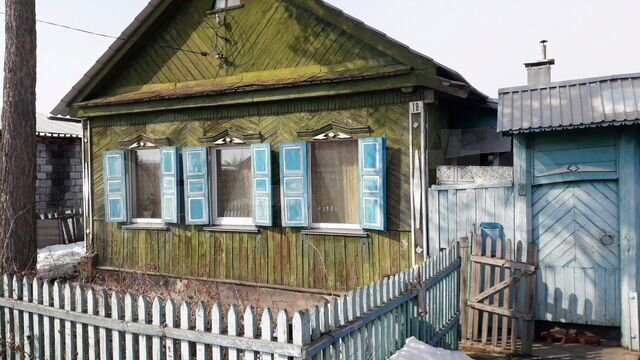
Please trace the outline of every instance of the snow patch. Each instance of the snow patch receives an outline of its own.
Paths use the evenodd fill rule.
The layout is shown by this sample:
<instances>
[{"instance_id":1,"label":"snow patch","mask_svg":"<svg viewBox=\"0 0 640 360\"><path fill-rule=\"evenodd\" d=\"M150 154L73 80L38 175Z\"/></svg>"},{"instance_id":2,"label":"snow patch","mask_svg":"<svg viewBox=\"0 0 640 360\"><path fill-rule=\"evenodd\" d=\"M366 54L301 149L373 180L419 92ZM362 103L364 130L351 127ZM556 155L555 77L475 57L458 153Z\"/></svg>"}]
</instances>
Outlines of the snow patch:
<instances>
[{"instance_id":1,"label":"snow patch","mask_svg":"<svg viewBox=\"0 0 640 360\"><path fill-rule=\"evenodd\" d=\"M37 259L37 271L38 277L43 278L70 277L77 274L77 266L82 258L85 254L85 242L72 243L72 244L48 246L38 250Z\"/></svg>"},{"instance_id":2,"label":"snow patch","mask_svg":"<svg viewBox=\"0 0 640 360\"><path fill-rule=\"evenodd\" d=\"M391 360L472 360L471 358L460 352L456 352L434 347L418 340L414 337L412 337L408 339L407 338L405 346L388 359Z\"/></svg>"}]
</instances>

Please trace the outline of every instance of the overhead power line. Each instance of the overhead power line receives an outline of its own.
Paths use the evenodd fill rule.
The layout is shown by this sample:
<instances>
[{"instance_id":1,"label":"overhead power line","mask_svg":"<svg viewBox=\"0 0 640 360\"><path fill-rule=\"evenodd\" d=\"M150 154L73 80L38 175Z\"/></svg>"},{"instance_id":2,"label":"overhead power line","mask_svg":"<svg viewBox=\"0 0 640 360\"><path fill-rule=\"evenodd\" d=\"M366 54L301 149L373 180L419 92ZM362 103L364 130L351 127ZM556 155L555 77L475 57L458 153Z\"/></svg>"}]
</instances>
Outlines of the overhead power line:
<instances>
[{"instance_id":1,"label":"overhead power line","mask_svg":"<svg viewBox=\"0 0 640 360\"><path fill-rule=\"evenodd\" d=\"M48 25L57 27L90 35L106 38L118 40L129 40L119 36L115 36L96 32L75 27L71 26L48 21L37 19L36 18L36 22L42 23ZM163 44L159 44L158 46L169 49L182 52L200 55L205 57L210 55L210 53L206 51L200 51L176 47L169 45ZM136 41L136 43L143 44L150 44L148 43ZM1 11L0 10L0 14L5 15L5 12Z\"/></svg>"}]
</instances>

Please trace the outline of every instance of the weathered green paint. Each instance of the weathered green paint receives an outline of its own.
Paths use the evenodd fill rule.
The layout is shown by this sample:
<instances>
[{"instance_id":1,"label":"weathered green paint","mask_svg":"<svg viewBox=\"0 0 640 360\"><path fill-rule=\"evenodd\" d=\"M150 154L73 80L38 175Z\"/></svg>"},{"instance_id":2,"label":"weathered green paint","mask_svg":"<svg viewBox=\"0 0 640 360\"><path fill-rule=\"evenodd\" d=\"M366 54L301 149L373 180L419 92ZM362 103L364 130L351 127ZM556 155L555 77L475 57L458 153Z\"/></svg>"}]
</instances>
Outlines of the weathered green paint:
<instances>
[{"instance_id":1,"label":"weathered green paint","mask_svg":"<svg viewBox=\"0 0 640 360\"><path fill-rule=\"evenodd\" d=\"M215 15L205 15L211 7L211 0L187 0L171 7L170 11L161 18L163 24L142 38L136 51L129 54L131 60L124 62L122 68L114 68L120 74L113 82L106 84L94 94L98 97L119 93L119 88L164 83L181 83L198 80L215 79L243 73L303 67L313 65L326 65L346 63L358 60L370 60L382 65L399 62L346 32L339 27L326 21L292 1L244 0L242 7L218 14L224 18L225 26L217 25ZM173 50L168 47L173 47L208 52L209 56ZM215 56L219 52L224 54L226 61L223 65Z\"/></svg>"},{"instance_id":2,"label":"weathered green paint","mask_svg":"<svg viewBox=\"0 0 640 360\"><path fill-rule=\"evenodd\" d=\"M94 232L99 265L111 267L142 270L170 274L255 282L269 284L335 290L349 290L410 267L410 224L408 162L408 145L403 137L408 133L408 104L397 104L355 110L286 114L278 116L249 117L228 120L171 122L134 126L95 127L92 131L92 147L95 154L121 147L118 141L135 133L142 133L152 137L169 138L173 145L180 147L201 145L201 138L233 128L240 133L260 133L266 143L272 144L274 160L278 158L277 151L279 144L297 139L297 131L331 122L347 127L368 127L372 137L383 137L387 138L388 213L389 233L373 232L369 239L334 236L302 235L300 231L280 228L279 196L274 198L275 226L256 234L206 232L199 226L171 226L169 232L123 230L104 221L103 183L101 158L94 156L92 160ZM273 185L276 190L280 184L275 176ZM273 172L278 173L278 165L275 161Z\"/></svg>"}]
</instances>

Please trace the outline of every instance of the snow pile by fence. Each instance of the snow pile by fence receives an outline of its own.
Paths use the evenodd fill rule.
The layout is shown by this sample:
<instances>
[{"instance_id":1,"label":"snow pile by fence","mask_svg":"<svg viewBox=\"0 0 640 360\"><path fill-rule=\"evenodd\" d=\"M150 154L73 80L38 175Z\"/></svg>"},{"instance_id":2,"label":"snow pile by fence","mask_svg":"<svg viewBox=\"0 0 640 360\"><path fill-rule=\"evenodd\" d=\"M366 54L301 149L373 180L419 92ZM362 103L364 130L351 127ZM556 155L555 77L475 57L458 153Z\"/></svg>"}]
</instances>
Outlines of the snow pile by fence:
<instances>
[{"instance_id":1,"label":"snow pile by fence","mask_svg":"<svg viewBox=\"0 0 640 360\"><path fill-rule=\"evenodd\" d=\"M62 245L53 245L38 250L37 259L37 273L39 278L54 278L71 276L77 274L77 268L81 259L85 254L85 242L79 242L75 243Z\"/></svg>"},{"instance_id":2,"label":"snow pile by fence","mask_svg":"<svg viewBox=\"0 0 640 360\"><path fill-rule=\"evenodd\" d=\"M440 348L436 348L418 340L414 337L412 337L408 339L407 338L405 346L388 359L391 360L471 360L471 358L460 352L455 352Z\"/></svg>"}]
</instances>

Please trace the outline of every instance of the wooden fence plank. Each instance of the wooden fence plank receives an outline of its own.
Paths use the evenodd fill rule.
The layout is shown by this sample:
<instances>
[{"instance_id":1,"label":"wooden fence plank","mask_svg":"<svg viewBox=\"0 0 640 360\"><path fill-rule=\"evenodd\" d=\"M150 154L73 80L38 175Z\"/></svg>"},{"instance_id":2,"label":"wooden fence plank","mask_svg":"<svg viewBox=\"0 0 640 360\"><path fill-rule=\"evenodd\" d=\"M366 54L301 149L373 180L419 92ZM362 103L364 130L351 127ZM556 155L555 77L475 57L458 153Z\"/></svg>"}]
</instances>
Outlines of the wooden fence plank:
<instances>
[{"instance_id":1,"label":"wooden fence plank","mask_svg":"<svg viewBox=\"0 0 640 360\"><path fill-rule=\"evenodd\" d=\"M255 309L250 304L246 309L244 313L244 338L255 339L256 337L256 316ZM245 350L244 355L244 360L256 360L256 355L254 351Z\"/></svg>"},{"instance_id":2,"label":"wooden fence plank","mask_svg":"<svg viewBox=\"0 0 640 360\"><path fill-rule=\"evenodd\" d=\"M33 349L33 329L32 314L26 311L22 313L23 317L23 342L25 358L33 358L34 354ZM22 300L25 302L32 303L32 286L33 280L29 277L25 277L22 282Z\"/></svg>"},{"instance_id":3,"label":"wooden fence plank","mask_svg":"<svg viewBox=\"0 0 640 360\"><path fill-rule=\"evenodd\" d=\"M85 324L78 322L75 325L76 355L77 359L82 360L87 359L87 338L85 330ZM85 311L86 302L85 291L80 286L76 286L74 293L75 303L74 310L79 313L84 313Z\"/></svg>"},{"instance_id":4,"label":"wooden fence plank","mask_svg":"<svg viewBox=\"0 0 640 360\"><path fill-rule=\"evenodd\" d=\"M503 317L502 326L502 348L506 350L508 346L509 341L508 334L510 322L508 317ZM512 260L512 240L507 238L504 259L508 260ZM504 291L503 302L503 307L510 308L510 290ZM504 281L509 282L511 275L511 269L504 269Z\"/></svg>"},{"instance_id":5,"label":"wooden fence plank","mask_svg":"<svg viewBox=\"0 0 640 360\"><path fill-rule=\"evenodd\" d=\"M230 336L236 336L240 335L239 332L240 322L238 309L236 305L232 304L229 308L227 319L227 331ZM240 355L238 349L234 348L228 348L228 360L240 360Z\"/></svg>"},{"instance_id":6,"label":"wooden fence plank","mask_svg":"<svg viewBox=\"0 0 640 360\"><path fill-rule=\"evenodd\" d=\"M212 308L211 314L212 332L214 334L221 334L224 326L223 321L223 315L221 306L217 303L215 303ZM223 360L223 354L221 346L212 346L212 360Z\"/></svg>"},{"instance_id":7,"label":"wooden fence plank","mask_svg":"<svg viewBox=\"0 0 640 360\"><path fill-rule=\"evenodd\" d=\"M167 327L172 328L176 328L176 319L177 311L175 301L171 299L166 301L165 310L165 323ZM177 352L175 346L175 340L170 338L165 338L165 352L167 360L177 360L176 358Z\"/></svg>"},{"instance_id":8,"label":"wooden fence plank","mask_svg":"<svg viewBox=\"0 0 640 360\"><path fill-rule=\"evenodd\" d=\"M305 311L298 311L294 314L292 327L293 343L295 345L303 346L310 343L310 322L309 313ZM300 357L301 358L295 358L301 360L304 358Z\"/></svg>"},{"instance_id":9,"label":"wooden fence plank","mask_svg":"<svg viewBox=\"0 0 640 360\"><path fill-rule=\"evenodd\" d=\"M62 360L64 357L64 349L65 341L63 329L63 325L62 321L58 318L54 318L54 330L53 334L54 340L54 359L58 360ZM64 308L62 293L62 289L63 285L60 281L55 281L53 288L53 297L54 307L60 309Z\"/></svg>"},{"instance_id":10,"label":"wooden fence plank","mask_svg":"<svg viewBox=\"0 0 640 360\"><path fill-rule=\"evenodd\" d=\"M121 360L123 357L123 334L119 331L113 329L111 334L112 354L112 358L115 360ZM113 292L111 295L111 319L121 320L123 318L122 299L118 292Z\"/></svg>"},{"instance_id":11,"label":"wooden fence plank","mask_svg":"<svg viewBox=\"0 0 640 360\"><path fill-rule=\"evenodd\" d=\"M163 299L157 296L154 299L152 306L152 324L156 326L161 326L165 323L163 313ZM162 345L162 339L158 336L154 336L152 339L152 359L157 360L164 359L165 357L164 349Z\"/></svg>"},{"instance_id":12,"label":"wooden fence plank","mask_svg":"<svg viewBox=\"0 0 640 360\"><path fill-rule=\"evenodd\" d=\"M42 316L34 313L33 320L33 359L40 360L44 358L44 345L43 332L44 324L43 326ZM42 304L43 283L40 279L35 278L32 282L32 289L33 297L32 302L35 304Z\"/></svg>"},{"instance_id":13,"label":"wooden fence plank","mask_svg":"<svg viewBox=\"0 0 640 360\"><path fill-rule=\"evenodd\" d=\"M135 297L130 293L126 293L124 299L124 315L125 321L129 322L133 322L135 317L136 308L136 304ZM134 360L136 352L134 341L134 334L130 332L125 332L125 356L126 360Z\"/></svg>"},{"instance_id":14,"label":"wooden fence plank","mask_svg":"<svg viewBox=\"0 0 640 360\"><path fill-rule=\"evenodd\" d=\"M481 343L486 344L488 335L489 323L492 322L493 314L487 312L483 312L482 321ZM486 264L482 264L481 274L484 278L484 286L481 290L483 291L491 287L492 273L492 266ZM487 238L485 243L486 245L486 251L484 256L488 257L492 257L493 251L493 241L491 238ZM484 304L489 305L490 301L488 298L484 300Z\"/></svg>"},{"instance_id":15,"label":"wooden fence plank","mask_svg":"<svg viewBox=\"0 0 640 360\"><path fill-rule=\"evenodd\" d=\"M492 329L491 342L493 347L497 347L498 342L498 338L499 324L500 316L494 314L492 324ZM502 268L495 267L493 270L493 278L491 282L491 287L493 287L500 282ZM496 242L495 257L501 259L503 255L502 252L502 241L498 238ZM495 306L500 306L499 302L500 298L501 291L497 291L490 299L490 303Z\"/></svg>"},{"instance_id":16,"label":"wooden fence plank","mask_svg":"<svg viewBox=\"0 0 640 360\"><path fill-rule=\"evenodd\" d=\"M137 321L141 324L149 324L149 311L150 311L148 299L144 295L138 296L137 305ZM141 334L138 337L138 356L139 360L146 360L150 358L151 353L151 343L149 337L145 335Z\"/></svg>"},{"instance_id":17,"label":"wooden fence plank","mask_svg":"<svg viewBox=\"0 0 640 360\"><path fill-rule=\"evenodd\" d=\"M274 328L273 317L272 312L270 308L265 308L262 315L261 320L261 339L269 341L273 341L274 337ZM260 360L273 360L273 354L265 352L260 352Z\"/></svg>"},{"instance_id":18,"label":"wooden fence plank","mask_svg":"<svg viewBox=\"0 0 640 360\"><path fill-rule=\"evenodd\" d=\"M110 334L105 327L99 327L100 360L111 360L111 350L110 343L111 341ZM109 296L105 290L98 291L98 310L100 317L106 318L109 311Z\"/></svg>"},{"instance_id":19,"label":"wooden fence plank","mask_svg":"<svg viewBox=\"0 0 640 360\"><path fill-rule=\"evenodd\" d=\"M90 323L87 327L87 354L89 360L97 360L98 351L98 337L97 330L95 326ZM86 297L86 313L90 315L95 315L98 308L98 304L93 289L88 289Z\"/></svg>"},{"instance_id":20,"label":"wooden fence plank","mask_svg":"<svg viewBox=\"0 0 640 360\"><path fill-rule=\"evenodd\" d=\"M207 317L207 310L205 305L203 302L199 302L196 311L195 319L196 331L204 332L206 331ZM208 348L205 344L197 343L196 348L196 358L199 360L208 360L209 357L208 352L209 354Z\"/></svg>"},{"instance_id":21,"label":"wooden fence plank","mask_svg":"<svg viewBox=\"0 0 640 360\"><path fill-rule=\"evenodd\" d=\"M188 331L191 327L191 304L188 302L183 302L180 309L180 328ZM191 360L191 346L190 342L182 340L180 346L180 355L182 360Z\"/></svg>"},{"instance_id":22,"label":"wooden fence plank","mask_svg":"<svg viewBox=\"0 0 640 360\"><path fill-rule=\"evenodd\" d=\"M289 339L289 335L288 314L286 309L281 309L279 313L277 319L277 339L279 343L288 343ZM275 360L285 360L289 359L285 356L278 355Z\"/></svg>"},{"instance_id":23,"label":"wooden fence plank","mask_svg":"<svg viewBox=\"0 0 640 360\"><path fill-rule=\"evenodd\" d=\"M13 345L15 350L14 355L16 359L21 359L24 357L23 346L23 321L22 312L14 308L12 322L13 320ZM12 288L12 294L13 298L17 300L22 298L22 278L20 275L16 275L13 277Z\"/></svg>"}]
</instances>

